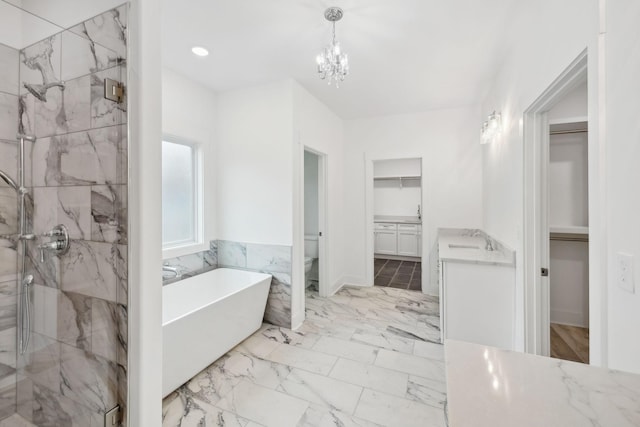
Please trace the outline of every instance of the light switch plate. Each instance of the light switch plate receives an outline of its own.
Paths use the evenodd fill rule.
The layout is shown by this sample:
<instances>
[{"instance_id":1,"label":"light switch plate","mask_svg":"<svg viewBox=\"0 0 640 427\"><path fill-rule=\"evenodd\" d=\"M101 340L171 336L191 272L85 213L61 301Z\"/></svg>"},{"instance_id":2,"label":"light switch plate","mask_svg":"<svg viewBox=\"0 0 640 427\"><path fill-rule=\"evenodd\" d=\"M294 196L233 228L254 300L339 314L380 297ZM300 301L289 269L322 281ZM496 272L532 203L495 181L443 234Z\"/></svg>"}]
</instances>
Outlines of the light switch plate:
<instances>
[{"instance_id":1,"label":"light switch plate","mask_svg":"<svg viewBox=\"0 0 640 427\"><path fill-rule=\"evenodd\" d=\"M616 273L617 275L616 280L619 287L624 290L630 293L635 293L633 266L634 262L633 255L622 253L618 253L616 261L617 261L617 269Z\"/></svg>"}]
</instances>

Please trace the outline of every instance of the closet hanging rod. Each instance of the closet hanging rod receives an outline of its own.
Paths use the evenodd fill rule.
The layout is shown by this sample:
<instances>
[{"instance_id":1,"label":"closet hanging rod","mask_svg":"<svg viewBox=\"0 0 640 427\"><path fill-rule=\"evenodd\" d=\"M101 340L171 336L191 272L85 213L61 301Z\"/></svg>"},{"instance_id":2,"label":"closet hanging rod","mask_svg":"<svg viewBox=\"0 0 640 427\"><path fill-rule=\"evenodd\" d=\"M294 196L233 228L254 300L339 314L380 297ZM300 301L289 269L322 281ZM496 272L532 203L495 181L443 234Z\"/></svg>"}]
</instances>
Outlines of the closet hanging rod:
<instances>
[{"instance_id":1,"label":"closet hanging rod","mask_svg":"<svg viewBox=\"0 0 640 427\"><path fill-rule=\"evenodd\" d=\"M550 135L571 134L584 133L588 133L588 130L569 130L565 131L552 131L551 130Z\"/></svg>"},{"instance_id":2,"label":"closet hanging rod","mask_svg":"<svg viewBox=\"0 0 640 427\"><path fill-rule=\"evenodd\" d=\"M555 236L550 236L550 240L552 241L556 241L577 242L584 242L588 243L589 242L589 238L585 236L586 237L581 237Z\"/></svg>"}]
</instances>

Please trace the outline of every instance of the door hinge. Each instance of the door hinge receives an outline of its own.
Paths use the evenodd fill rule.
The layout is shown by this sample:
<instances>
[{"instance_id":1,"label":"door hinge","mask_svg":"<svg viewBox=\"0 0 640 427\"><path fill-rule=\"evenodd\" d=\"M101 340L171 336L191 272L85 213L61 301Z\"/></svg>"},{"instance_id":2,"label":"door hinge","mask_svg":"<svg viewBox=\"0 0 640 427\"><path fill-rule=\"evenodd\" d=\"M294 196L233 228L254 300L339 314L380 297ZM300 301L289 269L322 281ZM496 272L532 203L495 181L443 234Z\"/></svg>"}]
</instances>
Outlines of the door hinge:
<instances>
[{"instance_id":1,"label":"door hinge","mask_svg":"<svg viewBox=\"0 0 640 427\"><path fill-rule=\"evenodd\" d=\"M541 276L544 277L548 277L549 275L549 269L547 268L541 268Z\"/></svg>"},{"instance_id":2,"label":"door hinge","mask_svg":"<svg viewBox=\"0 0 640 427\"><path fill-rule=\"evenodd\" d=\"M125 93L125 89L124 84L113 79L105 78L104 81L104 98L119 103L124 102Z\"/></svg>"},{"instance_id":3,"label":"door hinge","mask_svg":"<svg viewBox=\"0 0 640 427\"><path fill-rule=\"evenodd\" d=\"M104 420L104 427L116 427L120 425L121 421L121 409L119 405L117 405L105 413Z\"/></svg>"},{"instance_id":4,"label":"door hinge","mask_svg":"<svg viewBox=\"0 0 640 427\"><path fill-rule=\"evenodd\" d=\"M319 237L322 237L323 235L323 233L321 232L319 232Z\"/></svg>"}]
</instances>

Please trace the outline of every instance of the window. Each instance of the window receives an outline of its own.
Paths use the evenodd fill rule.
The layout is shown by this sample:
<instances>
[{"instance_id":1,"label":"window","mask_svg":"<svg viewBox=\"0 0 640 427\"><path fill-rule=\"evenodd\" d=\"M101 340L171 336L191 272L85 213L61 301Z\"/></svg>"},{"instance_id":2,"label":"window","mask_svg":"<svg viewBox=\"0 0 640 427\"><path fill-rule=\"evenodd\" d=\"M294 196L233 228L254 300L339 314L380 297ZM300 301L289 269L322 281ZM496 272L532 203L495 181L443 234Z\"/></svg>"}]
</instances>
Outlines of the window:
<instances>
[{"instance_id":1,"label":"window","mask_svg":"<svg viewBox=\"0 0 640 427\"><path fill-rule=\"evenodd\" d=\"M192 252L194 246L202 244L201 221L201 206L200 151L198 145L175 138L164 137L162 143L162 222L163 228L162 235L163 249L165 256L169 255L167 251L172 250L170 256L177 256ZM172 251L179 248L192 250L180 251Z\"/></svg>"}]
</instances>

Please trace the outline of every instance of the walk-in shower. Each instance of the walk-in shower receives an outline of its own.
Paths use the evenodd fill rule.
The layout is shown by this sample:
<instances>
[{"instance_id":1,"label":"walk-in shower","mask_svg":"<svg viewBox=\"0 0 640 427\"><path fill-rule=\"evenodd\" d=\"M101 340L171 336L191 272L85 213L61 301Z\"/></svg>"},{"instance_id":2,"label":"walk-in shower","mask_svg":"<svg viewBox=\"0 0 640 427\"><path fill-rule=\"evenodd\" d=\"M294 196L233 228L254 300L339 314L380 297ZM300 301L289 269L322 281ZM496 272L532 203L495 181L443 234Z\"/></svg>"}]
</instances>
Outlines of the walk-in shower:
<instances>
[{"instance_id":1,"label":"walk-in shower","mask_svg":"<svg viewBox=\"0 0 640 427\"><path fill-rule=\"evenodd\" d=\"M114 0L56 0L28 2L0 0L0 52L0 425L51 426L101 426L118 418L114 413L126 414L127 391L128 267L127 211L128 177L127 104L105 99L105 80L127 86L127 39L128 5ZM126 416L122 416L121 425L126 425Z\"/></svg>"}]
</instances>

